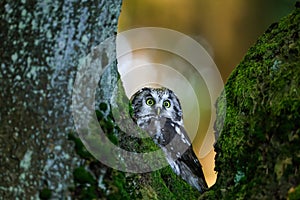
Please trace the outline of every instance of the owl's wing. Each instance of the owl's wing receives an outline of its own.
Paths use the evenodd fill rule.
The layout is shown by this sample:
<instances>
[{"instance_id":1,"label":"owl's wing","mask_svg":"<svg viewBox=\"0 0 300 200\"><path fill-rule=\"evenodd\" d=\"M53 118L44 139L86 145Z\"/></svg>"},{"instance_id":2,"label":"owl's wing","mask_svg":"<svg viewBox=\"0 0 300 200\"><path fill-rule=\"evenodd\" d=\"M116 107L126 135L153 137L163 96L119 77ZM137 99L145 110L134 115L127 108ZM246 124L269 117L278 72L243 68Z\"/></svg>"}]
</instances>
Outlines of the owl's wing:
<instances>
[{"instance_id":1,"label":"owl's wing","mask_svg":"<svg viewBox=\"0 0 300 200\"><path fill-rule=\"evenodd\" d=\"M200 192L204 192L208 188L202 169L202 167L198 159L193 150L191 142L184 128L184 127L168 118L161 118L157 119L153 118L147 122L147 126L142 127L150 134L150 136L154 139L155 143L159 145L166 155L166 158L171 167L174 172L191 185L198 189Z\"/></svg>"},{"instance_id":2,"label":"owl's wing","mask_svg":"<svg viewBox=\"0 0 300 200\"><path fill-rule=\"evenodd\" d=\"M185 171L186 172L181 172L185 174L186 178L190 184L194 185L198 190L202 192L206 190L207 190L208 187L206 182L205 177L202 170L202 167L195 154L191 146L176 162L180 164L182 167L181 166L181 171ZM184 166L183 164L184 162Z\"/></svg>"},{"instance_id":3,"label":"owl's wing","mask_svg":"<svg viewBox=\"0 0 300 200\"><path fill-rule=\"evenodd\" d=\"M191 142L189 146L186 150L176 161L180 167L181 172L183 179L187 179L187 183L188 182L195 187L201 192L204 192L208 187L202 169L202 167L194 151ZM189 140L189 138L183 126L180 127L181 134L183 134L186 139Z\"/></svg>"}]
</instances>

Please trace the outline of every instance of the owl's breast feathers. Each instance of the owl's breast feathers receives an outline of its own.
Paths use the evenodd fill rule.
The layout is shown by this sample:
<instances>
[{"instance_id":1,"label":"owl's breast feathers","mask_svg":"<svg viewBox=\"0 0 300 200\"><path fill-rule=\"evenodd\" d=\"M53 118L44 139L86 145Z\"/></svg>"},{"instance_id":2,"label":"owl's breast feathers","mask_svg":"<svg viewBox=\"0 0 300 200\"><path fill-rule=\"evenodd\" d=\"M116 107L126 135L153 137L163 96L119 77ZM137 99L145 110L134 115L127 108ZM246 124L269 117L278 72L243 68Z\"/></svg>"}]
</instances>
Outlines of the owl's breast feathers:
<instances>
[{"instance_id":1,"label":"owl's breast feathers","mask_svg":"<svg viewBox=\"0 0 300 200\"><path fill-rule=\"evenodd\" d=\"M166 155L166 158L172 169L176 174L180 176L191 185L198 189L200 192L204 192L208 188L202 169L202 167L198 159L193 150L191 142L184 128L184 127L168 118L158 117L149 117L149 119L144 121L144 123L139 126L147 132L153 139L155 143L161 147L163 151Z\"/></svg>"}]
</instances>

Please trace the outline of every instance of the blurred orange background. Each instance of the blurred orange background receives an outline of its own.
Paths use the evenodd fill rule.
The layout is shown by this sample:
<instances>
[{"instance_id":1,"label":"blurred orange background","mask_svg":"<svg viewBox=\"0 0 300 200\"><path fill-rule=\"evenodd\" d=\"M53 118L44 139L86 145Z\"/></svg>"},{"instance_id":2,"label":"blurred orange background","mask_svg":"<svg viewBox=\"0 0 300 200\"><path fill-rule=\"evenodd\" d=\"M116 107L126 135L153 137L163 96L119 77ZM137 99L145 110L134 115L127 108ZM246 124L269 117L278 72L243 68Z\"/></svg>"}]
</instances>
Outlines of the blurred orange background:
<instances>
[{"instance_id":1,"label":"blurred orange background","mask_svg":"<svg viewBox=\"0 0 300 200\"><path fill-rule=\"evenodd\" d=\"M118 31L120 32L139 27L162 27L172 29L188 35L201 44L211 56L216 64L220 72L224 82L225 82L232 71L241 60L249 48L257 39L271 24L292 11L296 1L288 0L267 0L263 1L259 0L244 1L238 0L217 0L213 1L203 0L123 0L121 14L119 20ZM216 174L214 171L214 158L215 154L212 149L204 158L200 158L208 185L213 185L216 180ZM194 143L195 151L198 155L203 141L203 136L201 141L195 139ZM198 132L198 135L202 134Z\"/></svg>"}]
</instances>

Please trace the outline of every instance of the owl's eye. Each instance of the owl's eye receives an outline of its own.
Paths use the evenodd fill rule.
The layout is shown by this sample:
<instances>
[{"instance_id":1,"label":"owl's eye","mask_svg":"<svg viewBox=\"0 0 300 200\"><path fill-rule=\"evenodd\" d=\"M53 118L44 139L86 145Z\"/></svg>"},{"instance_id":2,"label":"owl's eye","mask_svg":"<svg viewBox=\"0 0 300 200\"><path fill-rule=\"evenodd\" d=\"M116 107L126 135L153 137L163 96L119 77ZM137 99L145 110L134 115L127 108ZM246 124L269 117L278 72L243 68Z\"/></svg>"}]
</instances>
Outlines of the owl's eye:
<instances>
[{"instance_id":1,"label":"owl's eye","mask_svg":"<svg viewBox=\"0 0 300 200\"><path fill-rule=\"evenodd\" d=\"M153 106L154 104L154 99L150 98L146 99L146 104L149 106Z\"/></svg>"},{"instance_id":2,"label":"owl's eye","mask_svg":"<svg viewBox=\"0 0 300 200\"><path fill-rule=\"evenodd\" d=\"M163 103L163 106L166 108L170 108L171 104L169 100L165 100Z\"/></svg>"}]
</instances>

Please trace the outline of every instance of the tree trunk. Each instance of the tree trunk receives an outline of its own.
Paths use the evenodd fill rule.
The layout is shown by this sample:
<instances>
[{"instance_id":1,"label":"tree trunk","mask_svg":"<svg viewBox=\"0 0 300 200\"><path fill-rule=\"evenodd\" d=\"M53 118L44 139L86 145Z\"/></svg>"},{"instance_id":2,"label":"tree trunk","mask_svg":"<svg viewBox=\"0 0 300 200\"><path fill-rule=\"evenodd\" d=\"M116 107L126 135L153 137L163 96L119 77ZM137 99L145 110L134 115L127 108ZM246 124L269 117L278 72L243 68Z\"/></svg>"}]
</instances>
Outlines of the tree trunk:
<instances>
[{"instance_id":1,"label":"tree trunk","mask_svg":"<svg viewBox=\"0 0 300 200\"><path fill-rule=\"evenodd\" d=\"M74 144L67 139L68 134L73 128L71 105L72 88L79 63L79 59L90 53L92 47L98 45L107 38L116 35L118 17L120 12L121 0L105 0L91 1L67 0L63 1L57 0L52 1L35 0L31 1L1 1L1 43L0 48L1 56L0 119L1 123L0 142L0 196L4 199L14 199L18 197L24 199L35 198L39 196L43 199L51 198L58 199L64 199L74 195L73 180L74 168L80 166L83 161L74 152ZM110 71L112 76L117 76L116 66ZM103 88L108 91L111 88Z\"/></svg>"},{"instance_id":2,"label":"tree trunk","mask_svg":"<svg viewBox=\"0 0 300 200\"><path fill-rule=\"evenodd\" d=\"M254 46L250 48L244 59L233 72L227 82L223 94L219 99L218 106L218 116L225 119L224 127L218 120L216 124L216 131L220 136L216 144L216 169L218 173L217 181L214 187L201 198L206 199L300 199L300 175L299 171L300 165L300 139L299 135L300 109L300 12L300 2L297 2L295 11L285 17L278 23L272 24L269 28L258 40Z\"/></svg>"}]
</instances>

